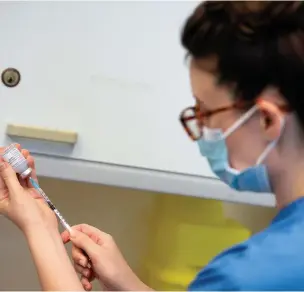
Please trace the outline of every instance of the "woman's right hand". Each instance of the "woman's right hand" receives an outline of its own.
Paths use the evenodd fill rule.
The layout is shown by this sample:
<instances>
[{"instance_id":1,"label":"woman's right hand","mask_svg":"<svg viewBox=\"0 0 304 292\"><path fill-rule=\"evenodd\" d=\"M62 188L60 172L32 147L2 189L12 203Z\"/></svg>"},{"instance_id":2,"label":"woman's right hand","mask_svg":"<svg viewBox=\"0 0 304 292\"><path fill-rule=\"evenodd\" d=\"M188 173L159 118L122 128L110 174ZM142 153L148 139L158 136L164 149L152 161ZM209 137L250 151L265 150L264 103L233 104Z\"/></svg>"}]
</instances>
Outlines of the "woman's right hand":
<instances>
[{"instance_id":1,"label":"woman's right hand","mask_svg":"<svg viewBox=\"0 0 304 292\"><path fill-rule=\"evenodd\" d=\"M66 231L62 233L62 237L64 244L70 241L73 243L72 252L72 257L76 271L82 275L81 281L85 290L89 291L93 288L90 282L97 278L100 282L108 290L128 290L139 291L150 290L134 273L125 260L112 237L108 234L103 232L96 228L86 224L72 226L72 234L70 234ZM88 257L90 258L90 264L92 267L88 266ZM88 256L84 255L83 250Z\"/></svg>"},{"instance_id":2,"label":"woman's right hand","mask_svg":"<svg viewBox=\"0 0 304 292\"><path fill-rule=\"evenodd\" d=\"M72 255L76 271L82 275L81 281L84 288L87 291L92 289L92 285L90 282L97 278L104 287L108 290L131 290L136 291L150 290L135 274L125 260L114 241L111 235L107 234L92 226L85 224L81 224L72 227L72 234L70 234L66 231L62 233L62 239L65 244L69 241L73 242ZM88 257L90 258L90 263L91 267L89 266ZM83 251L85 251L88 256L84 255Z\"/></svg>"}]
</instances>

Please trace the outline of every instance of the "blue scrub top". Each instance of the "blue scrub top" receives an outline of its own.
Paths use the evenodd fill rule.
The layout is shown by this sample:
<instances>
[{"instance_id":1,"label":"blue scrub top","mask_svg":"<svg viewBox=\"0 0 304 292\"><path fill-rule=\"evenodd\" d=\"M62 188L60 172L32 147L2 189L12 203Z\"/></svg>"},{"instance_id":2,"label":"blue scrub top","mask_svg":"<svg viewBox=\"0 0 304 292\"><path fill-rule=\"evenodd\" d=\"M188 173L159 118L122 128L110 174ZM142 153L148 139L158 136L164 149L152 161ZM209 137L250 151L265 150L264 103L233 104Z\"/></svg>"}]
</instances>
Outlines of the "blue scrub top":
<instances>
[{"instance_id":1,"label":"blue scrub top","mask_svg":"<svg viewBox=\"0 0 304 292\"><path fill-rule=\"evenodd\" d=\"M216 257L198 274L196 278L189 286L189 291L240 290L249 290L253 291L262 290L266 291L275 290L295 291L304 290L304 198L300 198L281 210L272 222L270 226L261 232L253 236L248 240L229 249L220 254Z\"/></svg>"}]
</instances>

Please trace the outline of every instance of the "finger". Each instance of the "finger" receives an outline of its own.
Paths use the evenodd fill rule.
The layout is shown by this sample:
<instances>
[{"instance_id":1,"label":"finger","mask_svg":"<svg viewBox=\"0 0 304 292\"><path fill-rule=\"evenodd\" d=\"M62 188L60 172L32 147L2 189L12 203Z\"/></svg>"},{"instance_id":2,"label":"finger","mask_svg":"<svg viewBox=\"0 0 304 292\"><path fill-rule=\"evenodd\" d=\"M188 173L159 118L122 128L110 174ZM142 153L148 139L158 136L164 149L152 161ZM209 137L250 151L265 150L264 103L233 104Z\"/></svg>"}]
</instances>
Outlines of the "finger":
<instances>
[{"instance_id":1,"label":"finger","mask_svg":"<svg viewBox=\"0 0 304 292\"><path fill-rule=\"evenodd\" d=\"M110 235L94 227L87 224L78 224L80 225L74 225L72 228L73 230L77 230L87 235L91 238L98 244L100 245L103 243L103 239L108 238ZM64 231L61 235L64 245L70 241L70 235L68 231Z\"/></svg>"},{"instance_id":2,"label":"finger","mask_svg":"<svg viewBox=\"0 0 304 292\"><path fill-rule=\"evenodd\" d=\"M18 143L14 143L14 145L20 152L21 150L21 145Z\"/></svg>"},{"instance_id":3,"label":"finger","mask_svg":"<svg viewBox=\"0 0 304 292\"><path fill-rule=\"evenodd\" d=\"M95 258L98 253L100 246L99 246L88 236L84 233L72 228L72 231L70 235L70 239L75 246L81 249L86 252L86 253L90 258L91 259Z\"/></svg>"},{"instance_id":4,"label":"finger","mask_svg":"<svg viewBox=\"0 0 304 292\"><path fill-rule=\"evenodd\" d=\"M29 155L27 158L28 165L32 170L30 177L38 184L38 179L37 177L35 164L34 159L33 157ZM34 188L34 187L29 178L26 181L28 189L29 188Z\"/></svg>"},{"instance_id":5,"label":"finger","mask_svg":"<svg viewBox=\"0 0 304 292\"><path fill-rule=\"evenodd\" d=\"M29 180L21 178L19 174L17 174L18 179L21 186L24 188L28 187L28 183L26 182Z\"/></svg>"},{"instance_id":6,"label":"finger","mask_svg":"<svg viewBox=\"0 0 304 292\"><path fill-rule=\"evenodd\" d=\"M101 239L107 236L109 236L108 234L102 231L97 228L87 224L80 224L79 226L79 231L83 232L84 233L90 237L94 238L95 237L99 237ZM78 228L76 228L77 229L78 231Z\"/></svg>"},{"instance_id":7,"label":"finger","mask_svg":"<svg viewBox=\"0 0 304 292\"><path fill-rule=\"evenodd\" d=\"M74 245L72 247L72 257L74 261L85 268L85 267L90 268L91 266L90 260L88 256L85 251L82 250Z\"/></svg>"},{"instance_id":8,"label":"finger","mask_svg":"<svg viewBox=\"0 0 304 292\"><path fill-rule=\"evenodd\" d=\"M84 254L82 250L74 245L73 244L72 251L72 257L74 261L75 262L85 268L86 267L88 266L89 260L87 256L85 255Z\"/></svg>"},{"instance_id":9,"label":"finger","mask_svg":"<svg viewBox=\"0 0 304 292\"><path fill-rule=\"evenodd\" d=\"M64 244L68 243L70 240L70 235L69 231L66 230L62 232L61 235L62 240ZM73 226L72 228L74 228Z\"/></svg>"},{"instance_id":10,"label":"finger","mask_svg":"<svg viewBox=\"0 0 304 292\"><path fill-rule=\"evenodd\" d=\"M36 170L35 160L34 160L33 156L32 156L29 154L26 159L27 159L28 165L32 170L31 175L32 178L37 182L38 182Z\"/></svg>"},{"instance_id":11,"label":"finger","mask_svg":"<svg viewBox=\"0 0 304 292\"><path fill-rule=\"evenodd\" d=\"M20 151L24 158L27 159L29 155L29 151L26 149L21 149L21 151Z\"/></svg>"},{"instance_id":12,"label":"finger","mask_svg":"<svg viewBox=\"0 0 304 292\"><path fill-rule=\"evenodd\" d=\"M5 189L6 191L6 185L4 181L0 175L0 192L4 191ZM0 156L0 164L4 162L5 162L1 154Z\"/></svg>"},{"instance_id":13,"label":"finger","mask_svg":"<svg viewBox=\"0 0 304 292\"><path fill-rule=\"evenodd\" d=\"M78 225L74 225L72 228L73 230L77 230L84 233L89 236L93 234L97 231L97 232L101 230L98 230L98 229L86 224L80 224ZM70 241L70 233L66 230L63 232L62 232L61 236L64 243L64 244Z\"/></svg>"},{"instance_id":14,"label":"finger","mask_svg":"<svg viewBox=\"0 0 304 292\"><path fill-rule=\"evenodd\" d=\"M23 188L28 187L28 179L25 179L21 178L19 174L17 174L18 179L20 184ZM19 152L21 152L22 156L26 159L29 155L29 152L28 151L24 149L20 150L21 147L20 147L19 143L17 149L21 151Z\"/></svg>"},{"instance_id":15,"label":"finger","mask_svg":"<svg viewBox=\"0 0 304 292\"><path fill-rule=\"evenodd\" d=\"M81 282L83 286L83 288L87 291L91 291L92 289L92 285L86 277L81 277Z\"/></svg>"},{"instance_id":16,"label":"finger","mask_svg":"<svg viewBox=\"0 0 304 292\"><path fill-rule=\"evenodd\" d=\"M80 224L73 227L73 228L87 235L100 245L103 243L104 239L109 237L110 235L102 231L97 228L87 224Z\"/></svg>"},{"instance_id":17,"label":"finger","mask_svg":"<svg viewBox=\"0 0 304 292\"><path fill-rule=\"evenodd\" d=\"M20 183L23 188L28 187L28 182L27 184L28 179L23 179L18 175L17 174ZM23 149L22 148L21 153L25 159L28 157L29 153L27 150Z\"/></svg>"},{"instance_id":18,"label":"finger","mask_svg":"<svg viewBox=\"0 0 304 292\"><path fill-rule=\"evenodd\" d=\"M34 158L32 157L27 149L22 149L21 152L24 157L27 161L28 167L30 167L32 170L31 175L32 179L33 179L38 182L37 177L35 163ZM26 180L27 186L28 187L33 187L31 183L30 183L28 179Z\"/></svg>"},{"instance_id":19,"label":"finger","mask_svg":"<svg viewBox=\"0 0 304 292\"><path fill-rule=\"evenodd\" d=\"M78 273L87 278L88 279L90 279L93 275L93 271L91 269L85 268L80 265L79 265L76 263L74 263L74 267L77 272Z\"/></svg>"},{"instance_id":20,"label":"finger","mask_svg":"<svg viewBox=\"0 0 304 292\"><path fill-rule=\"evenodd\" d=\"M1 177L4 181L9 191L11 199L19 195L23 189L18 180L17 176L15 172L9 164L5 162L2 162L0 165L0 175Z\"/></svg>"}]
</instances>

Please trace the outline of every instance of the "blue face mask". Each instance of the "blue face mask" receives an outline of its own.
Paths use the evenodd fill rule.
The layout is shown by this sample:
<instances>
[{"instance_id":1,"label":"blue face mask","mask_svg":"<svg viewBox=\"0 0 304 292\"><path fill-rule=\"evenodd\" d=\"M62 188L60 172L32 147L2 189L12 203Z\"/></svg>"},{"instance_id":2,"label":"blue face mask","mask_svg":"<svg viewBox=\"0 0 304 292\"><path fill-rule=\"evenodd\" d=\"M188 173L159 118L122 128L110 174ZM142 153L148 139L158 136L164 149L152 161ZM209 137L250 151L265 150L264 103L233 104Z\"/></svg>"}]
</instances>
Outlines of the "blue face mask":
<instances>
[{"instance_id":1,"label":"blue face mask","mask_svg":"<svg viewBox=\"0 0 304 292\"><path fill-rule=\"evenodd\" d=\"M257 160L256 165L241 171L231 168L229 164L229 159L228 152L225 140L227 137L244 123L256 112L257 108L256 105L246 113L224 133L221 129L212 129L205 127L203 129L203 137L198 142L201 155L206 157L214 173L224 182L232 188L241 191L247 191L265 193L271 193L272 191L270 182L266 166L262 163L270 152L275 146L278 140L271 142Z\"/></svg>"}]
</instances>

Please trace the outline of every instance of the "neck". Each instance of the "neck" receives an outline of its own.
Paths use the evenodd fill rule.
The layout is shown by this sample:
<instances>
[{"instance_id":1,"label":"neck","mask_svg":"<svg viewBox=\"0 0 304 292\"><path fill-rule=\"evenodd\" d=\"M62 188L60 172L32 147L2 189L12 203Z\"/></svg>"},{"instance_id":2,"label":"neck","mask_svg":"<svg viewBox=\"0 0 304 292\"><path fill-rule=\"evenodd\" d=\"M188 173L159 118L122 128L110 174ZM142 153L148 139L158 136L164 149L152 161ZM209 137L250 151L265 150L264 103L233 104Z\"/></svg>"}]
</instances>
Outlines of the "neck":
<instances>
[{"instance_id":1,"label":"neck","mask_svg":"<svg viewBox=\"0 0 304 292\"><path fill-rule=\"evenodd\" d=\"M296 163L295 161L285 164L284 162L284 168L271 179L273 183L273 187L276 199L276 205L279 210L301 197L304 197L304 161L299 163L302 159L303 155Z\"/></svg>"}]
</instances>

